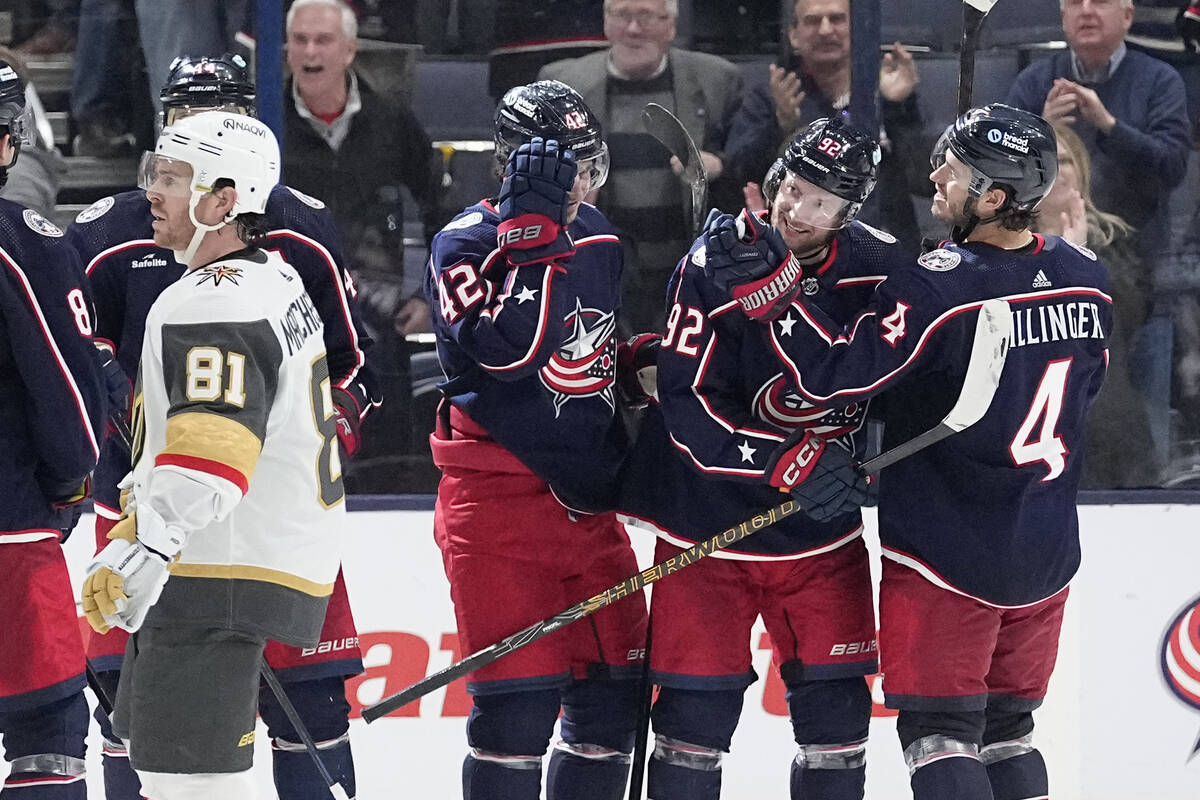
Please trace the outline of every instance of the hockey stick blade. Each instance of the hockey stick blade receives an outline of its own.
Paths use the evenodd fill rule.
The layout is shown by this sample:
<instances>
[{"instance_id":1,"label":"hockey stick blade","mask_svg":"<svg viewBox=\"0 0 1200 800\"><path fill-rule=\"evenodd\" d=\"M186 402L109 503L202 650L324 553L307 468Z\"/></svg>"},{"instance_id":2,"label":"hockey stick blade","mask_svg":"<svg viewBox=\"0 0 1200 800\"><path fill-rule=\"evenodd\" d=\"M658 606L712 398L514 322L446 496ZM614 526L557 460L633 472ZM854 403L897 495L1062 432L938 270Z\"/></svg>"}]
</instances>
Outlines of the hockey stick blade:
<instances>
[{"instance_id":1,"label":"hockey stick blade","mask_svg":"<svg viewBox=\"0 0 1200 800\"><path fill-rule=\"evenodd\" d=\"M644 128L679 160L683 168L679 178L690 189L692 204L692 238L699 235L706 213L707 189L707 176L699 150L687 130L675 115L663 106L649 102L644 108L642 118Z\"/></svg>"},{"instance_id":2,"label":"hockey stick blade","mask_svg":"<svg viewBox=\"0 0 1200 800\"><path fill-rule=\"evenodd\" d=\"M999 0L964 0L965 4L977 10L983 14L986 15Z\"/></svg>"},{"instance_id":3,"label":"hockey stick blade","mask_svg":"<svg viewBox=\"0 0 1200 800\"><path fill-rule=\"evenodd\" d=\"M786 501L640 572L606 590L551 617L536 623L425 678L410 686L363 709L361 718L370 723L500 658L642 589L646 586L801 510L795 501ZM1008 303L1002 300L988 300L981 305L964 383L954 406L938 426L864 463L861 468L868 473L876 472L974 424L985 414L995 393L1006 358L1012 321Z\"/></svg>"}]
</instances>

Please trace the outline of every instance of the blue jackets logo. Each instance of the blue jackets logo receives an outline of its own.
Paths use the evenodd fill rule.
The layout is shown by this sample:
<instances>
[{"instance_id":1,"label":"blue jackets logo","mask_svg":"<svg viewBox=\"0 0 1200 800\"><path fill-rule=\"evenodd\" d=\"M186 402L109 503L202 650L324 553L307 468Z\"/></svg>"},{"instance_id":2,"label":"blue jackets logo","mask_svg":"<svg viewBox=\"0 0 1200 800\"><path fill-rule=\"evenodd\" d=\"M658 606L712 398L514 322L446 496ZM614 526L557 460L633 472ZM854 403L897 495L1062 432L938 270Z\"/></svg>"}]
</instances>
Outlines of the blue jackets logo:
<instances>
[{"instance_id":1,"label":"blue jackets logo","mask_svg":"<svg viewBox=\"0 0 1200 800\"><path fill-rule=\"evenodd\" d=\"M1200 595L1190 601L1176 616L1163 636L1160 646L1161 655L1160 662L1164 678L1168 687L1181 701L1195 710L1200 711ZM1193 757L1200 750L1200 738L1192 750Z\"/></svg>"},{"instance_id":2,"label":"blue jackets logo","mask_svg":"<svg viewBox=\"0 0 1200 800\"><path fill-rule=\"evenodd\" d=\"M575 308L567 317L564 323L568 332L560 348L552 355L548 364L540 370L540 380L553 394L556 418L567 400L599 395L610 407L614 408L613 389L616 359L615 319L613 312L603 313L595 309L584 309L577 298Z\"/></svg>"}]
</instances>

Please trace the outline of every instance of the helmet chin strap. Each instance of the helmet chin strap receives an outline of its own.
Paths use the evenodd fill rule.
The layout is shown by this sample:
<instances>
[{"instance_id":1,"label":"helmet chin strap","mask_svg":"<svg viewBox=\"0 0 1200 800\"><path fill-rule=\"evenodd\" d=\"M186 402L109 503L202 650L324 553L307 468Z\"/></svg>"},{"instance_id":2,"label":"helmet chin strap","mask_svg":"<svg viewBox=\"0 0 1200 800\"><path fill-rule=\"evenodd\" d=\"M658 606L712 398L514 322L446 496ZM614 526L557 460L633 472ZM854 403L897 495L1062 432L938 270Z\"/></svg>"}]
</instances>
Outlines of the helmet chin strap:
<instances>
[{"instance_id":1,"label":"helmet chin strap","mask_svg":"<svg viewBox=\"0 0 1200 800\"><path fill-rule=\"evenodd\" d=\"M174 255L177 261L189 268L197 250L206 233L218 230L228 224L228 218L215 225L209 225L202 223L196 218L195 211L200 200L203 196L202 192L192 191L188 207L189 219L196 229L185 250L173 250Z\"/></svg>"},{"instance_id":2,"label":"helmet chin strap","mask_svg":"<svg viewBox=\"0 0 1200 800\"><path fill-rule=\"evenodd\" d=\"M992 223L1000 218L999 213L983 220L975 213L978 197L972 195L968 197L964 205L964 212L967 217L967 222L961 226L956 225L952 228L951 237L956 244L962 245L980 224Z\"/></svg>"}]
</instances>

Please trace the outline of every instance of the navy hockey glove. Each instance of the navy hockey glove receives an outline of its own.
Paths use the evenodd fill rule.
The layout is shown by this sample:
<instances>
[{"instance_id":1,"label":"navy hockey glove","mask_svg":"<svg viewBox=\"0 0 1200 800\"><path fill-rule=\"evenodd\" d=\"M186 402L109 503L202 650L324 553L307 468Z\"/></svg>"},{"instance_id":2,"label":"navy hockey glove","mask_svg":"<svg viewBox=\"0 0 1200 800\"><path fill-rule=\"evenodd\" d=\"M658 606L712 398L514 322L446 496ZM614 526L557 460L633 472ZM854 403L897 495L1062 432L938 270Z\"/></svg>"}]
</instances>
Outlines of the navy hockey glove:
<instances>
[{"instance_id":1,"label":"navy hockey glove","mask_svg":"<svg viewBox=\"0 0 1200 800\"><path fill-rule=\"evenodd\" d=\"M657 359L663 337L656 333L643 333L632 336L626 341L618 344L616 369L618 388L627 408L644 408L653 400L657 400Z\"/></svg>"},{"instance_id":2,"label":"navy hockey glove","mask_svg":"<svg viewBox=\"0 0 1200 800\"><path fill-rule=\"evenodd\" d=\"M131 404L132 384L116 359L112 346L97 340L96 345L101 372L104 381L110 409L110 416L117 417L128 421Z\"/></svg>"},{"instance_id":3,"label":"navy hockey glove","mask_svg":"<svg viewBox=\"0 0 1200 800\"><path fill-rule=\"evenodd\" d=\"M570 257L575 251L575 246L566 228L568 197L576 179L577 167L573 151L559 147L557 140L535 137L514 150L509 156L499 198L498 246L510 264L519 266Z\"/></svg>"},{"instance_id":4,"label":"navy hockey glove","mask_svg":"<svg viewBox=\"0 0 1200 800\"><path fill-rule=\"evenodd\" d=\"M780 445L768 461L767 474L769 483L783 491L788 491L810 517L822 523L838 515L850 513L873 502L874 483L871 477L863 473L847 449L836 441L830 442L809 431L797 430Z\"/></svg>"},{"instance_id":5,"label":"navy hockey glove","mask_svg":"<svg viewBox=\"0 0 1200 800\"><path fill-rule=\"evenodd\" d=\"M724 214L711 220L703 234L705 249L705 269L717 286L738 301L747 317L761 322L774 321L791 303L801 288L802 267L787 247L777 229L760 219L758 215L744 209L737 218Z\"/></svg>"}]
</instances>

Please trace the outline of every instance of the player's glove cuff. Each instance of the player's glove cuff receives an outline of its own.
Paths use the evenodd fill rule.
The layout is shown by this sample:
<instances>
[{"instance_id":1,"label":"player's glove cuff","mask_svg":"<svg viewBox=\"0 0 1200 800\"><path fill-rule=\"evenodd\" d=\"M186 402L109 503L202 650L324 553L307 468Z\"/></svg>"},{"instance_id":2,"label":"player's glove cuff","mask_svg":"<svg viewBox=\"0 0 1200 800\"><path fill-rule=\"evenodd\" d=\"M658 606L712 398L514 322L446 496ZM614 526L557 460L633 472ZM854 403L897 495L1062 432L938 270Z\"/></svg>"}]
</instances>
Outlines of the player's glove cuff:
<instances>
[{"instance_id":1,"label":"player's glove cuff","mask_svg":"<svg viewBox=\"0 0 1200 800\"><path fill-rule=\"evenodd\" d=\"M575 244L567 229L545 216L538 214L524 214L513 219L500 221L497 234L498 246L510 264L517 266L560 260L573 256L576 250Z\"/></svg>"},{"instance_id":2,"label":"player's glove cuff","mask_svg":"<svg viewBox=\"0 0 1200 800\"><path fill-rule=\"evenodd\" d=\"M766 474L769 484L783 491L789 492L809 478L826 448L826 440L810 431L799 429L791 434L769 457L766 467Z\"/></svg>"}]
</instances>

